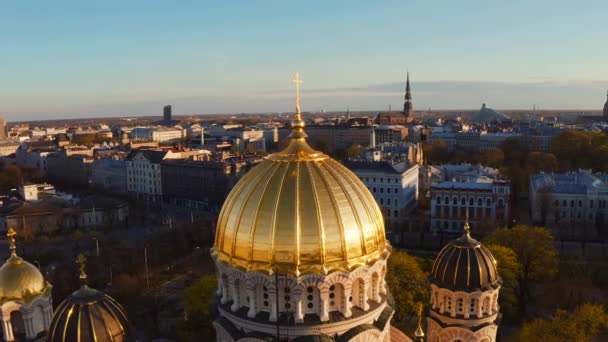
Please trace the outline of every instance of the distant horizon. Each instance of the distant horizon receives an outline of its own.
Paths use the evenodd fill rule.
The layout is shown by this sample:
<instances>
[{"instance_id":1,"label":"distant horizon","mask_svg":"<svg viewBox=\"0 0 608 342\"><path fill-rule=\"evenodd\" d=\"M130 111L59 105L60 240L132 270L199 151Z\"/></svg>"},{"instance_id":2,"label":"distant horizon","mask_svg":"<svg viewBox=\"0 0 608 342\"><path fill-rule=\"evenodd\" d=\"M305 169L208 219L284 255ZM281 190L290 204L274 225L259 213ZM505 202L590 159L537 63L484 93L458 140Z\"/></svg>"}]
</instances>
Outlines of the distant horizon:
<instances>
[{"instance_id":1,"label":"distant horizon","mask_svg":"<svg viewBox=\"0 0 608 342\"><path fill-rule=\"evenodd\" d=\"M160 114L162 104L173 103L177 113L285 112L292 110L293 94L290 81L294 72L300 71L303 81L303 107L309 111L357 110L380 110L389 106L399 108L403 103L403 85L407 69L411 74L414 108L424 112L427 108L479 108L483 102L498 110L539 107L568 110L603 107L608 89L608 45L603 44L608 33L605 16L608 11L608 1L590 0L583 5L565 0L509 1L491 7L483 0L433 3L420 0L405 1L351 2L310 0L304 3L238 1L227 3L200 1L161 2L109 0L99 3L58 0L51 3L34 6L25 2L3 2L0 13L0 39L3 49L0 55L0 110L10 121L109 116L146 116Z\"/></svg>"}]
</instances>

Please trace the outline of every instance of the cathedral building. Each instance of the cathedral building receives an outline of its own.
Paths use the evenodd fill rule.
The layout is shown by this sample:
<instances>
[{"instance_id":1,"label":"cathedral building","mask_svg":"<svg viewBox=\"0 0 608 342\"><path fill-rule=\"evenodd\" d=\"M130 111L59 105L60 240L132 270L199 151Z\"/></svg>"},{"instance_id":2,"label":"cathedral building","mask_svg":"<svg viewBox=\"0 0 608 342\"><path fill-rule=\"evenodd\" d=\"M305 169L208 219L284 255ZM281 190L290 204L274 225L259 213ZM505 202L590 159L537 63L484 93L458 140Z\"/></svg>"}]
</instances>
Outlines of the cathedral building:
<instances>
[{"instance_id":1,"label":"cathedral building","mask_svg":"<svg viewBox=\"0 0 608 342\"><path fill-rule=\"evenodd\" d=\"M379 113L376 119L376 123L382 125L399 125L408 124L412 123L414 114L410 83L409 72L407 74L404 102L404 107L402 112L393 112L389 111L385 113Z\"/></svg>"},{"instance_id":2,"label":"cathedral building","mask_svg":"<svg viewBox=\"0 0 608 342\"><path fill-rule=\"evenodd\" d=\"M305 125L301 116L299 100L299 80L296 74L296 109L288 146L281 152L271 155L248 173L238 182L227 198L219 216L212 255L216 265L218 282L216 316L214 323L218 341L266 341L270 339L300 341L389 341L393 310L387 303L388 292L385 278L391 247L386 239L382 214L372 195L358 177L341 164L328 156L311 148L306 141Z\"/></svg>"},{"instance_id":3,"label":"cathedral building","mask_svg":"<svg viewBox=\"0 0 608 342\"><path fill-rule=\"evenodd\" d=\"M53 312L51 295L52 287L44 278L38 268L19 257L16 252L16 233L14 229L10 228L7 235L10 243L10 256L0 268L0 309L2 316L2 328L4 341L27 340L32 340L40 336L44 336L49 328Z\"/></svg>"},{"instance_id":4,"label":"cathedral building","mask_svg":"<svg viewBox=\"0 0 608 342\"><path fill-rule=\"evenodd\" d=\"M465 234L444 247L437 256L433 265L430 278L431 285L431 300L429 312L427 319L427 342L495 342L500 316L498 298L502 281L498 273L496 261L490 251L478 241L471 237L468 221L465 221Z\"/></svg>"}]
</instances>

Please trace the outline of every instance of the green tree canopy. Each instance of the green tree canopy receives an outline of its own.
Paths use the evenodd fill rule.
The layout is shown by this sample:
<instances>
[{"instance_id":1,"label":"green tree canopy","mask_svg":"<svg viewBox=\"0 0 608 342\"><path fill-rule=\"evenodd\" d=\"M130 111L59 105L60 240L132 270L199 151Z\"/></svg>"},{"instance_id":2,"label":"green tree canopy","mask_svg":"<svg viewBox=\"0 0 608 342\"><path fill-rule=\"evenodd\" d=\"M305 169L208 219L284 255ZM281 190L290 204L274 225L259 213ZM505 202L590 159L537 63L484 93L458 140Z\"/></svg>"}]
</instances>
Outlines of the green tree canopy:
<instances>
[{"instance_id":1,"label":"green tree canopy","mask_svg":"<svg viewBox=\"0 0 608 342\"><path fill-rule=\"evenodd\" d=\"M579 307L573 312L569 313L563 310L557 310L555 314L549 319L535 319L524 324L519 333L519 340L524 341L533 341L556 342L568 341L577 342L590 342L599 335L608 331L608 314L603 306L596 304L584 304Z\"/></svg>"},{"instance_id":2,"label":"green tree canopy","mask_svg":"<svg viewBox=\"0 0 608 342\"><path fill-rule=\"evenodd\" d=\"M517 260L521 266L521 272L517 280L515 287L517 294L519 308L523 318L530 294L530 286L532 282L538 281L540 282L551 279L557 273L558 259L558 253L554 245L554 239L552 235L546 228L540 227L533 227L522 225L518 225L510 229L505 228L496 230L485 239L485 243L498 245L510 248L517 255Z\"/></svg>"},{"instance_id":3,"label":"green tree canopy","mask_svg":"<svg viewBox=\"0 0 608 342\"><path fill-rule=\"evenodd\" d=\"M507 247L495 244L490 244L486 246L492 253L497 262L498 271L502 279L502 287L499 299L502 313L509 321L516 321L518 313L519 313L516 292L518 281L521 275L522 270L522 266L519 262L516 253L511 249Z\"/></svg>"},{"instance_id":4,"label":"green tree canopy","mask_svg":"<svg viewBox=\"0 0 608 342\"><path fill-rule=\"evenodd\" d=\"M429 299L429 285L427 279L427 275L422 269L417 259L404 252L394 250L388 261L388 270L386 276L386 281L395 302L395 316L393 320L396 326L403 326L417 313L418 303L427 303Z\"/></svg>"},{"instance_id":5,"label":"green tree canopy","mask_svg":"<svg viewBox=\"0 0 608 342\"><path fill-rule=\"evenodd\" d=\"M211 320L210 312L211 306L214 301L217 284L217 277L213 274L209 274L202 277L196 282L184 291L184 305L188 319L184 324L180 332L186 336L214 336L214 331ZM185 341L190 339L184 337Z\"/></svg>"}]
</instances>

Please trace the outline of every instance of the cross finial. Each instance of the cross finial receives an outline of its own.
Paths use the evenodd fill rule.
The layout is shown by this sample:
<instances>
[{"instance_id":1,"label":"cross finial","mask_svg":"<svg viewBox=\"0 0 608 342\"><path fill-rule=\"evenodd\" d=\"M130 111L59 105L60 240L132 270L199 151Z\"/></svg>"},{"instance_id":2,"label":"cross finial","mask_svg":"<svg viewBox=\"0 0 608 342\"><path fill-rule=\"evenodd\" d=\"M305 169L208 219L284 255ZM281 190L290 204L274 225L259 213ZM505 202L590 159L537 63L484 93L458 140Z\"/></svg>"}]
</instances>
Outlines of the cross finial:
<instances>
[{"instance_id":1,"label":"cross finial","mask_svg":"<svg viewBox=\"0 0 608 342\"><path fill-rule=\"evenodd\" d=\"M79 278L83 284L86 282L87 276L85 272L86 260L87 260L85 256L81 253L77 256L76 263L78 264L80 275L79 273Z\"/></svg>"},{"instance_id":2,"label":"cross finial","mask_svg":"<svg viewBox=\"0 0 608 342\"><path fill-rule=\"evenodd\" d=\"M295 115L294 119L291 124L292 128L292 134L288 137L296 139L300 138L304 138L307 136L304 132L304 128L305 124L303 120L302 120L300 104L300 84L304 82L299 78L299 74L300 73L296 72L295 77L292 81L296 86L295 109Z\"/></svg>"},{"instance_id":3,"label":"cross finial","mask_svg":"<svg viewBox=\"0 0 608 342\"><path fill-rule=\"evenodd\" d=\"M10 245L11 256L12 255L16 255L16 234L17 236L16 230L12 227L8 230L7 235Z\"/></svg>"},{"instance_id":4,"label":"cross finial","mask_svg":"<svg viewBox=\"0 0 608 342\"><path fill-rule=\"evenodd\" d=\"M297 72L296 71L295 76L295 78L291 81L295 84L296 88L295 106L296 112L296 120L302 119L300 117L301 113L300 102L300 84L304 82L299 78L299 73Z\"/></svg>"},{"instance_id":5,"label":"cross finial","mask_svg":"<svg viewBox=\"0 0 608 342\"><path fill-rule=\"evenodd\" d=\"M423 307L422 303L418 303L417 313L418 315L418 326L414 334L416 338L416 341L423 341L425 335L422 326L422 315Z\"/></svg>"},{"instance_id":6,"label":"cross finial","mask_svg":"<svg viewBox=\"0 0 608 342\"><path fill-rule=\"evenodd\" d=\"M469 210L467 207L465 214L465 219L464 228L465 234L469 234L470 233L469 216Z\"/></svg>"}]
</instances>

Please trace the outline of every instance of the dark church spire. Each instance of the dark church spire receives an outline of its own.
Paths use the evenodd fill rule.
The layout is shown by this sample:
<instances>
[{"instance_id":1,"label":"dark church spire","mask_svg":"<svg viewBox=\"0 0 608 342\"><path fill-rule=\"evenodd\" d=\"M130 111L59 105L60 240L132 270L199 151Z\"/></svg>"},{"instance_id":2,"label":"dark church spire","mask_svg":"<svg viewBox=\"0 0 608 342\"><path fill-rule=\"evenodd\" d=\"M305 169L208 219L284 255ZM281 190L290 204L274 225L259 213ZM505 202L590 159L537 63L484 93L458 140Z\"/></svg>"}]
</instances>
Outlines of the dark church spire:
<instances>
[{"instance_id":1,"label":"dark church spire","mask_svg":"<svg viewBox=\"0 0 608 342\"><path fill-rule=\"evenodd\" d=\"M608 119L608 92L607 94L607 100L604 106L603 111L603 115L605 119Z\"/></svg>"},{"instance_id":2,"label":"dark church spire","mask_svg":"<svg viewBox=\"0 0 608 342\"><path fill-rule=\"evenodd\" d=\"M409 75L409 70L407 73L406 86L405 97L404 108L404 112L403 114L407 117L411 117L413 114L413 105L412 101L410 84Z\"/></svg>"}]
</instances>

